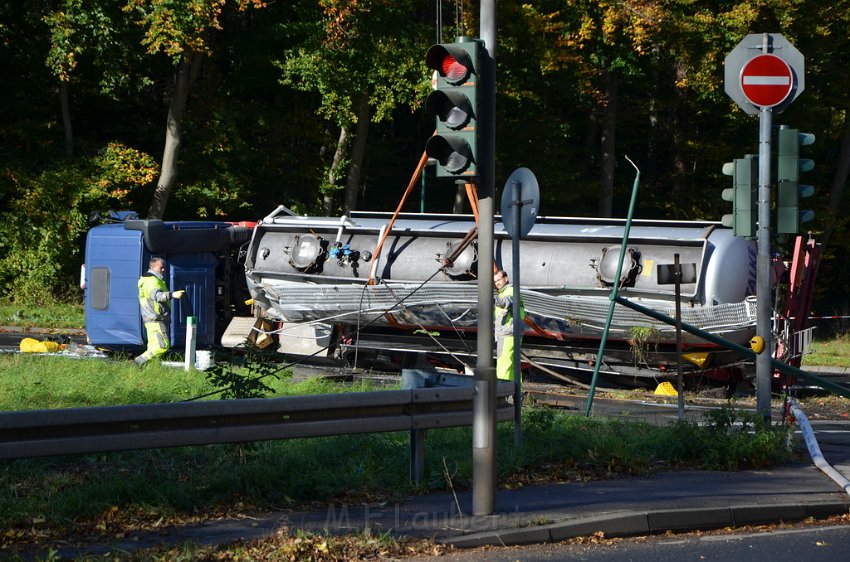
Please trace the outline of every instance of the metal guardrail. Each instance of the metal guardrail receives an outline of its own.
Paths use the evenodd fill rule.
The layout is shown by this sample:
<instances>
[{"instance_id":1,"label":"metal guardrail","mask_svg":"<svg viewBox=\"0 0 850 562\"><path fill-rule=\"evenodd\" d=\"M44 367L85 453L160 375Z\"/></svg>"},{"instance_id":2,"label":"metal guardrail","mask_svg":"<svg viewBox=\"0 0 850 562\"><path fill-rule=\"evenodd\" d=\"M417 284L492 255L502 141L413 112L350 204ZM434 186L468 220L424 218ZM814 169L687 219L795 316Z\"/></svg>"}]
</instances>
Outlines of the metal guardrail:
<instances>
[{"instance_id":1,"label":"metal guardrail","mask_svg":"<svg viewBox=\"0 0 850 562\"><path fill-rule=\"evenodd\" d=\"M424 459L422 449L424 429L471 425L473 417L472 405L474 390L470 387L446 387L262 399L247 399L201 402L164 403L64 409L19 411L0 413L0 460L156 448L344 435L411 430L411 474L414 480L422 479ZM513 383L500 383L497 387L497 421L513 420L514 408L506 400L513 392Z\"/></svg>"}]
</instances>

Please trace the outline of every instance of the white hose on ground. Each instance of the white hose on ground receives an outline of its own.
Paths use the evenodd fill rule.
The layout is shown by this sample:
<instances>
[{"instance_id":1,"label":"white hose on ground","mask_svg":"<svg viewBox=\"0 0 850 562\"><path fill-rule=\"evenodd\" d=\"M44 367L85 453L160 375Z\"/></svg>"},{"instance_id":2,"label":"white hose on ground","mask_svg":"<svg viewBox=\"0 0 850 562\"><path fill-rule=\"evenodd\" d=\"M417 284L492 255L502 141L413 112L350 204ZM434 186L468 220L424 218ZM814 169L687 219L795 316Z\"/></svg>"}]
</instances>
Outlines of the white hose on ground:
<instances>
[{"instance_id":1,"label":"white hose on ground","mask_svg":"<svg viewBox=\"0 0 850 562\"><path fill-rule=\"evenodd\" d=\"M805 415L795 400L790 399L790 410L798 424L804 437L808 449L814 463L820 470L841 486L844 491L850 494L850 480L827 463L821 452L820 448L815 438L814 432Z\"/></svg>"}]
</instances>

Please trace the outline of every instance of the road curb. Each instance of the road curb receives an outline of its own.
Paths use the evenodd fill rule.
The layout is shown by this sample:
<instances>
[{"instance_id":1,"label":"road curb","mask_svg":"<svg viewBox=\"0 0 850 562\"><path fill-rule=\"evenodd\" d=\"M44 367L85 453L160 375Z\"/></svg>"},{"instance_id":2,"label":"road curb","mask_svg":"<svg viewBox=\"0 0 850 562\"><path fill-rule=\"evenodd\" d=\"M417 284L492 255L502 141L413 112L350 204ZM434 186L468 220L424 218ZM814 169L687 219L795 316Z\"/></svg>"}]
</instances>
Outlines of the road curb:
<instances>
[{"instance_id":1,"label":"road curb","mask_svg":"<svg viewBox=\"0 0 850 562\"><path fill-rule=\"evenodd\" d=\"M12 326L0 326L0 333L42 334L59 334L81 336L86 336L86 330L82 328L48 328L34 327Z\"/></svg>"},{"instance_id":2,"label":"road curb","mask_svg":"<svg viewBox=\"0 0 850 562\"><path fill-rule=\"evenodd\" d=\"M439 543L460 548L468 548L484 546L505 546L562 541L567 539L593 535L600 533L609 538L647 535L673 531L678 532L715 529L728 527L798 521L810 518L818 519L847 514L850 510L850 500L846 502L826 502L807 504L800 503L758 506L749 505L692 509L653 510L641 512L621 512L531 527L482 532L438 539Z\"/></svg>"}]
</instances>

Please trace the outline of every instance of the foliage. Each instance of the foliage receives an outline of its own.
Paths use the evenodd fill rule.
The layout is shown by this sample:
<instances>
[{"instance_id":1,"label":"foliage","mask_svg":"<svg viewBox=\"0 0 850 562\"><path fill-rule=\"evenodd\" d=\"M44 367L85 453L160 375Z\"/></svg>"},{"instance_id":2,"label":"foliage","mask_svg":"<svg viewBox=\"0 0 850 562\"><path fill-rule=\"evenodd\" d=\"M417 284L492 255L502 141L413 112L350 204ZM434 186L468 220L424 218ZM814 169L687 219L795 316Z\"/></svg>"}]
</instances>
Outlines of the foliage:
<instances>
[{"instance_id":1,"label":"foliage","mask_svg":"<svg viewBox=\"0 0 850 562\"><path fill-rule=\"evenodd\" d=\"M327 198L335 196L345 182L338 181L346 169L359 171L361 163L352 155L348 156L353 134L349 131L364 118L373 123L380 123L394 117L400 108L415 108L421 105L427 94L427 76L421 54L427 46L419 25L413 33L395 33L399 21L418 21L419 3L407 0L360 2L346 0L325 0L318 3L318 13L310 12L305 23L292 24L292 28L302 39L298 45L284 53L284 58L274 62L282 71L281 82L297 90L319 93L318 114L341 132L333 158L325 158L317 194ZM361 99L367 99L369 115L358 115L363 111ZM362 135L368 130L364 125Z\"/></svg>"},{"instance_id":2,"label":"foliage","mask_svg":"<svg viewBox=\"0 0 850 562\"><path fill-rule=\"evenodd\" d=\"M222 399L245 398L262 398L275 390L262 380L268 378L281 379L280 367L274 363L272 354L249 345L244 354L237 356L232 354L225 360L218 360L212 368L204 373L210 384L217 388ZM282 376L291 376L291 372L285 371Z\"/></svg>"},{"instance_id":3,"label":"foliage","mask_svg":"<svg viewBox=\"0 0 850 562\"><path fill-rule=\"evenodd\" d=\"M171 57L177 62L188 52L212 54L210 31L222 29L221 21L224 7L228 0L185 0L181 2L174 2L151 0L127 0L124 10L137 16L137 23L145 29L145 34L141 44L146 45L148 53L162 52ZM244 11L251 7L260 9L266 5L263 0L236 0L238 11Z\"/></svg>"},{"instance_id":4,"label":"foliage","mask_svg":"<svg viewBox=\"0 0 850 562\"><path fill-rule=\"evenodd\" d=\"M584 419L573 416L553 416L532 407L524 412L524 454L511 460L505 470L510 473L522 470L525 465L541 466L556 472L574 471L593 476L609 473L624 473L638 474L653 470L659 462L678 467L692 466L713 470L735 470L747 467L767 466L786 460L789 454L785 446L785 432L783 428L766 428L762 420L753 414L727 408L709 411L706 426L682 420L661 428L643 423L600 418ZM550 447L543 446L547 439Z\"/></svg>"},{"instance_id":5,"label":"foliage","mask_svg":"<svg viewBox=\"0 0 850 562\"><path fill-rule=\"evenodd\" d=\"M132 205L137 190L151 181L157 167L148 155L114 141L91 158L44 171L36 175L16 174L9 169L0 179L15 196L0 216L0 289L14 301L24 303L47 303L56 296L72 298L81 262L80 241L88 226L86 218L91 211Z\"/></svg>"},{"instance_id":6,"label":"foliage","mask_svg":"<svg viewBox=\"0 0 850 562\"><path fill-rule=\"evenodd\" d=\"M78 256L77 238L83 233L86 227L85 217L80 208L81 194L79 187L86 181L84 173L80 169L68 167L63 170L49 170L36 177L14 178L18 197L10 203L10 209L0 215L0 289L16 301L36 303L49 301L56 290L67 290L71 285L70 262Z\"/></svg>"},{"instance_id":7,"label":"foliage","mask_svg":"<svg viewBox=\"0 0 850 562\"><path fill-rule=\"evenodd\" d=\"M322 13L307 26L309 39L277 63L283 72L283 83L305 91L318 91L321 101L319 113L341 126L357 121L353 106L356 95L363 90L369 92L374 122L380 122L389 118L398 106L416 107L421 105L427 93L426 71L420 52L426 43L415 34L387 33L399 21L404 21L414 15L415 3L384 0L368 3L326 0L318 3Z\"/></svg>"},{"instance_id":8,"label":"foliage","mask_svg":"<svg viewBox=\"0 0 850 562\"><path fill-rule=\"evenodd\" d=\"M629 337L628 342L632 350L633 359L635 364L645 364L649 359L648 355L653 352L657 351L657 343L649 343L652 342L657 342L659 334L658 330L651 326L632 326L629 331Z\"/></svg>"},{"instance_id":9,"label":"foliage","mask_svg":"<svg viewBox=\"0 0 850 562\"><path fill-rule=\"evenodd\" d=\"M97 205L105 204L117 208L128 208L134 206L133 192L151 183L159 172L159 168L155 160L149 155L116 141L110 143L93 158L95 172L91 181L91 186L84 196L86 200Z\"/></svg>"},{"instance_id":10,"label":"foliage","mask_svg":"<svg viewBox=\"0 0 850 562\"><path fill-rule=\"evenodd\" d=\"M434 126L422 107L430 81L422 57L434 39L435 5L411 0L336 0L276 2L257 0L194 0L183 2L152 0L59 0L35 3L7 2L0 4L0 75L14 77L0 92L0 214L15 222L26 213L28 191L54 195L50 186L77 184L75 177L95 180L94 154L113 142L146 155L161 155L165 109L173 95L174 64L192 51L205 57L187 106L177 179L167 215L176 218L213 217L255 221L279 203L305 211L318 209L322 197L342 185L327 178L357 161L345 154L331 170L340 128L353 122L357 95L368 92L371 123L359 187L368 210L393 210ZM616 154L627 154L641 167L643 183L637 209L638 217L716 219L727 210L719 195L729 180L719 172L723 163L757 148L757 124L724 95L723 58L745 35L769 30L783 33L806 57L806 87L801 97L774 120L817 134L817 143L806 150L818 164L806 180L816 186L814 231L817 235L833 221L836 231L825 250L816 309L823 315L845 304L850 286L848 250L839 242L846 237L842 143L850 95L842 69L850 41L848 0L820 3L779 0L641 0L629 2L573 0L509 1L499 2L497 97L497 184L519 165L533 169L541 184L542 210L548 215L593 216L600 183L601 113L606 106L605 73L617 72L620 104L616 126ZM20 223L34 234L21 234L0 249L0 260L64 227L61 252L34 248L26 264L40 264L33 286L48 282L60 293L72 293L71 262L79 261L82 227L76 210L61 225L42 213ZM478 24L473 3L442 2L446 19L441 40L450 40L456 31L476 37ZM152 199L153 182L104 188L114 194L131 193L102 205L121 203L142 212ZM447 211L456 188L450 179L428 179L428 211ZM57 91L60 82L66 88L76 157L66 161ZM632 171L621 163L615 169L614 215L623 215ZM0 282L6 289L25 265L5 261ZM66 186L55 193L57 201L69 201ZM827 205L836 207L832 218L822 211Z\"/></svg>"},{"instance_id":11,"label":"foliage","mask_svg":"<svg viewBox=\"0 0 850 562\"><path fill-rule=\"evenodd\" d=\"M107 0L62 0L42 17L50 35L50 47L44 62L52 75L62 82L71 82L73 76L83 69L87 75L86 79L91 76L90 69L79 67L96 66L101 70L98 84L102 92L112 94L150 85L150 80L141 79L138 85L131 87L127 65L134 56L129 48L128 22L122 16L117 3Z\"/></svg>"}]
</instances>

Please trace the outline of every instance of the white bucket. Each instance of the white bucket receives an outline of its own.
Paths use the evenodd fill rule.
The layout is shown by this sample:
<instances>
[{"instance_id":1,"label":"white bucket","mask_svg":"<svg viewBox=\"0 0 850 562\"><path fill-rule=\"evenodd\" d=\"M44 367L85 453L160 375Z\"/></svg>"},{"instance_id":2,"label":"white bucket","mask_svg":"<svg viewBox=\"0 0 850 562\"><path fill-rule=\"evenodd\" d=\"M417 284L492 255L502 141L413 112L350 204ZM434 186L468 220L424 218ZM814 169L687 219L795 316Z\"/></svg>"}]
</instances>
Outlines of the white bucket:
<instances>
[{"instance_id":1,"label":"white bucket","mask_svg":"<svg viewBox=\"0 0 850 562\"><path fill-rule=\"evenodd\" d=\"M215 362L213 352L209 350L197 350L196 353L195 364L195 368L199 370L204 371L209 369L213 367Z\"/></svg>"}]
</instances>

